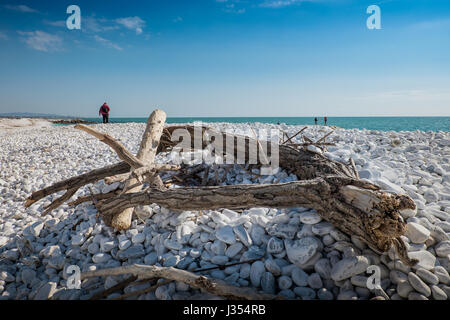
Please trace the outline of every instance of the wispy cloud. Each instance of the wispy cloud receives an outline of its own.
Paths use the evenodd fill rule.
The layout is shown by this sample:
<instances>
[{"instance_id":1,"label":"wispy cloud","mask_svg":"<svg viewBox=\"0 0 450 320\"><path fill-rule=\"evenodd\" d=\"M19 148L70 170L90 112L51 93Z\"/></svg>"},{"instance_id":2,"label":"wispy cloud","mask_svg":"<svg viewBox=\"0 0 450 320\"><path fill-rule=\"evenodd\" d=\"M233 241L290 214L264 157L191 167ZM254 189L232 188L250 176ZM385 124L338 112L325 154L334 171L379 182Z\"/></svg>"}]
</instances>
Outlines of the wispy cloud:
<instances>
[{"instance_id":1,"label":"wispy cloud","mask_svg":"<svg viewBox=\"0 0 450 320\"><path fill-rule=\"evenodd\" d=\"M53 35L43 31L37 30L38 31L28 32L18 31L18 34L22 36L22 40L31 48L38 51L48 52L55 51L60 51L62 48L63 39L57 35Z\"/></svg>"},{"instance_id":2,"label":"wispy cloud","mask_svg":"<svg viewBox=\"0 0 450 320\"><path fill-rule=\"evenodd\" d=\"M8 37L6 33L2 31L0 31L0 40L8 40Z\"/></svg>"},{"instance_id":3,"label":"wispy cloud","mask_svg":"<svg viewBox=\"0 0 450 320\"><path fill-rule=\"evenodd\" d=\"M432 101L436 100L439 101L446 100L450 99L450 91L446 90L440 90L436 89L432 90L424 89L408 89L404 90L388 91L371 93L361 96L356 96L352 99L359 100L390 100L394 101L398 100L425 101Z\"/></svg>"},{"instance_id":4,"label":"wispy cloud","mask_svg":"<svg viewBox=\"0 0 450 320\"><path fill-rule=\"evenodd\" d=\"M446 29L450 28L450 17L447 18L446 18L431 20L418 22L411 25L410 28L417 30L421 30L442 29Z\"/></svg>"},{"instance_id":5,"label":"wispy cloud","mask_svg":"<svg viewBox=\"0 0 450 320\"><path fill-rule=\"evenodd\" d=\"M111 20L104 18L98 18L94 16L86 16L81 18L81 31L88 33L101 33L120 29L120 26L115 22ZM43 20L44 24L56 27L61 27L66 28L66 20L55 20L57 21Z\"/></svg>"},{"instance_id":6,"label":"wispy cloud","mask_svg":"<svg viewBox=\"0 0 450 320\"><path fill-rule=\"evenodd\" d=\"M94 38L97 42L107 47L115 49L119 51L123 50L124 49L117 44L109 40L104 38L97 35L95 35Z\"/></svg>"},{"instance_id":7,"label":"wispy cloud","mask_svg":"<svg viewBox=\"0 0 450 320\"><path fill-rule=\"evenodd\" d=\"M134 17L128 17L116 19L115 21L126 28L131 30L135 30L136 34L138 34L138 35L143 33L143 28L145 25L145 21L140 18L141 17L136 16Z\"/></svg>"},{"instance_id":8,"label":"wispy cloud","mask_svg":"<svg viewBox=\"0 0 450 320\"><path fill-rule=\"evenodd\" d=\"M399 97L403 98L408 97L415 98L423 96L426 94L430 94L426 92L428 91L415 89L412 89L408 90L403 90L393 91L381 92L375 95L376 97L383 98L394 98Z\"/></svg>"},{"instance_id":9,"label":"wispy cloud","mask_svg":"<svg viewBox=\"0 0 450 320\"><path fill-rule=\"evenodd\" d=\"M229 13L238 14L242 14L246 12L246 9L242 7L242 5L239 0L214 0L217 2L222 4L223 6L223 11Z\"/></svg>"},{"instance_id":10,"label":"wispy cloud","mask_svg":"<svg viewBox=\"0 0 450 320\"><path fill-rule=\"evenodd\" d=\"M119 26L112 24L111 21L105 18L97 18L93 16L89 16L81 19L81 29L88 32L97 33L110 31L119 29Z\"/></svg>"},{"instance_id":11,"label":"wispy cloud","mask_svg":"<svg viewBox=\"0 0 450 320\"><path fill-rule=\"evenodd\" d=\"M43 20L44 24L56 27L66 27L66 21L64 20L51 21L49 20Z\"/></svg>"},{"instance_id":12,"label":"wispy cloud","mask_svg":"<svg viewBox=\"0 0 450 320\"><path fill-rule=\"evenodd\" d=\"M259 4L259 7L272 8L281 8L289 6L303 2L313 2L316 0L266 0Z\"/></svg>"},{"instance_id":13,"label":"wispy cloud","mask_svg":"<svg viewBox=\"0 0 450 320\"><path fill-rule=\"evenodd\" d=\"M123 48L118 44L104 36L105 33L111 31L119 30L123 28L134 31L139 35L143 33L143 29L145 26L145 21L139 17L128 17L113 19L99 18L94 15L90 16L82 17L81 24L81 31L87 35L92 39L106 47L121 51ZM44 20L44 24L56 27L66 27L66 22L62 20L58 20L54 21ZM177 17L176 22L182 21L182 17ZM122 35L124 34L120 33L118 34Z\"/></svg>"},{"instance_id":14,"label":"wispy cloud","mask_svg":"<svg viewBox=\"0 0 450 320\"><path fill-rule=\"evenodd\" d=\"M304 2L314 2L325 1L323 0L257 0L251 3L251 7L269 8L276 9L300 4ZM223 11L237 14L241 14L246 12L246 8L244 8L244 5L249 3L247 1L235 0L215 0L215 2L223 4Z\"/></svg>"},{"instance_id":15,"label":"wispy cloud","mask_svg":"<svg viewBox=\"0 0 450 320\"><path fill-rule=\"evenodd\" d=\"M24 5L4 5L5 8L10 10L15 11L26 13L38 13L39 11L32 8L28 6Z\"/></svg>"},{"instance_id":16,"label":"wispy cloud","mask_svg":"<svg viewBox=\"0 0 450 320\"><path fill-rule=\"evenodd\" d=\"M143 33L143 29L146 24L144 20L137 16L133 17L128 17L113 19L102 18L98 18L94 15L90 16L82 17L81 22L81 30L84 32L94 34L117 30L124 28L135 31L139 35ZM57 27L65 27L67 22L60 20L54 21L44 20L45 24ZM183 21L181 17L174 18L174 22L178 22Z\"/></svg>"},{"instance_id":17,"label":"wispy cloud","mask_svg":"<svg viewBox=\"0 0 450 320\"><path fill-rule=\"evenodd\" d=\"M230 4L226 4L225 7L224 11L229 13L242 14L246 12L246 9L244 8L237 8L235 4L233 3L228 3Z\"/></svg>"},{"instance_id":18,"label":"wispy cloud","mask_svg":"<svg viewBox=\"0 0 450 320\"><path fill-rule=\"evenodd\" d=\"M183 20L183 18L179 16L175 18L172 20L174 23L182 22Z\"/></svg>"}]
</instances>

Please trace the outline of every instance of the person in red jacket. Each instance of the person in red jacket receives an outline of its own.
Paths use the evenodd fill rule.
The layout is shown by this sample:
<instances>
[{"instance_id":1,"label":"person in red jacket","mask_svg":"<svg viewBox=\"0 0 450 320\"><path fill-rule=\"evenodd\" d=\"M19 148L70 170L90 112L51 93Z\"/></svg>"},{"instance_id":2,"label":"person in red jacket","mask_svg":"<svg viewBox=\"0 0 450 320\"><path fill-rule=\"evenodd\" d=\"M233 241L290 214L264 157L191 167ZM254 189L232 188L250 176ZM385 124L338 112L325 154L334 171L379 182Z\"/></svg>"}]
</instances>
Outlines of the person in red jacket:
<instances>
[{"instance_id":1,"label":"person in red jacket","mask_svg":"<svg viewBox=\"0 0 450 320\"><path fill-rule=\"evenodd\" d=\"M109 115L110 109L106 102L100 107L99 113L99 117L101 114L103 117L103 123L108 123L109 121Z\"/></svg>"}]
</instances>

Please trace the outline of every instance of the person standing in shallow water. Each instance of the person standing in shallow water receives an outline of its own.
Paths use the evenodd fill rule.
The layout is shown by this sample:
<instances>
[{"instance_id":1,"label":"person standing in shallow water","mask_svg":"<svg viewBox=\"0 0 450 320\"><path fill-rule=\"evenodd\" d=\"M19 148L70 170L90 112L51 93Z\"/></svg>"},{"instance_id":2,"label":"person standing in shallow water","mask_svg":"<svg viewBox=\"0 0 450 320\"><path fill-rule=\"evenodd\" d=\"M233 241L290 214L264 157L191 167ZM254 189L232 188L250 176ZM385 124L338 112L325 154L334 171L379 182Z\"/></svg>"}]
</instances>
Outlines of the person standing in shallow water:
<instances>
[{"instance_id":1,"label":"person standing in shallow water","mask_svg":"<svg viewBox=\"0 0 450 320\"><path fill-rule=\"evenodd\" d=\"M110 109L106 102L100 107L99 114L100 115L104 116L103 117L103 123L109 123L109 115Z\"/></svg>"},{"instance_id":2,"label":"person standing in shallow water","mask_svg":"<svg viewBox=\"0 0 450 320\"><path fill-rule=\"evenodd\" d=\"M314 120L315 124L316 126L318 122L318 121L317 117L316 116Z\"/></svg>"},{"instance_id":3,"label":"person standing in shallow water","mask_svg":"<svg viewBox=\"0 0 450 320\"><path fill-rule=\"evenodd\" d=\"M324 124L327 125L327 118L325 115L324 120Z\"/></svg>"}]
</instances>

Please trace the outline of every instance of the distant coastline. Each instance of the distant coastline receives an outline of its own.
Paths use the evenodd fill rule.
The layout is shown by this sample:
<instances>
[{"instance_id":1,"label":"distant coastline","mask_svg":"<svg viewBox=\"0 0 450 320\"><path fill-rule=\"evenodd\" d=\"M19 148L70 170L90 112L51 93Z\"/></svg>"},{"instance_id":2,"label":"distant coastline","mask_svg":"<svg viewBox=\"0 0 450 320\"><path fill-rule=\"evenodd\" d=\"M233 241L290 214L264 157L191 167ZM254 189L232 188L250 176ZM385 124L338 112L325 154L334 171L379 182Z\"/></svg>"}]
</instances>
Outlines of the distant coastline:
<instances>
[{"instance_id":1,"label":"distant coastline","mask_svg":"<svg viewBox=\"0 0 450 320\"><path fill-rule=\"evenodd\" d=\"M74 119L79 118L81 117L68 116L52 114L38 113L29 113L25 112L23 113L19 113L13 112L15 113L0 113L0 118L15 119L29 118L38 119Z\"/></svg>"},{"instance_id":2,"label":"distant coastline","mask_svg":"<svg viewBox=\"0 0 450 320\"><path fill-rule=\"evenodd\" d=\"M401 117L328 117L327 125L347 129L361 129L385 131L432 131L436 132L441 131L450 132L450 117ZM314 117L168 117L166 122L170 124L177 123L191 123L195 122L214 123L261 123L277 125L279 123L282 125L297 125L314 126ZM13 120L28 119L47 121L55 126L82 123L101 123L102 119L99 117L94 118L52 115L47 114L17 113L0 114L0 119L9 119ZM145 123L148 119L145 117L110 117L110 123ZM318 117L318 125L324 125L323 117Z\"/></svg>"}]
</instances>

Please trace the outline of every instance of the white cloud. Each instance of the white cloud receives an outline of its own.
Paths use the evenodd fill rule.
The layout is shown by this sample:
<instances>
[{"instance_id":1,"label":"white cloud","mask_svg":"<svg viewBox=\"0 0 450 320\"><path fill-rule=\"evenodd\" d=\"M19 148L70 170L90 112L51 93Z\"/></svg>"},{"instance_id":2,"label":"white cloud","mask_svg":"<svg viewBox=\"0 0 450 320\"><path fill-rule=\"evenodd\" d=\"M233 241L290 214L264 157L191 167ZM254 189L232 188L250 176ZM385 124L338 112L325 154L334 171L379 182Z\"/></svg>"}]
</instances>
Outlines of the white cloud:
<instances>
[{"instance_id":1,"label":"white cloud","mask_svg":"<svg viewBox=\"0 0 450 320\"><path fill-rule=\"evenodd\" d=\"M235 5L237 4L240 5L240 1L236 0L216 0L216 2L221 3L223 4L224 8L222 9L224 12L236 14L242 14L246 12L246 9L244 8L237 8L239 7Z\"/></svg>"},{"instance_id":2,"label":"white cloud","mask_svg":"<svg viewBox=\"0 0 450 320\"><path fill-rule=\"evenodd\" d=\"M135 31L138 35L143 33L143 28L145 25L145 21L138 17L129 17L114 19L98 18L94 15L82 17L81 22L81 31L86 34L92 39L106 47L121 51L123 48L116 43L104 37L103 38L103 33L110 31L119 30L119 35L123 36L119 29L124 28ZM58 20L54 21L44 20L45 24L57 27L61 27L65 28L66 22L62 20ZM182 21L182 17L177 17L175 21ZM98 35L102 33L102 36Z\"/></svg>"},{"instance_id":3,"label":"white cloud","mask_svg":"<svg viewBox=\"0 0 450 320\"><path fill-rule=\"evenodd\" d=\"M92 33L99 33L116 29L120 28L117 26L108 25L109 21L106 19L101 18L99 19L92 16L83 16L81 20L81 30L85 32ZM57 21L43 20L44 24L56 27L61 27L66 28L66 20L55 20Z\"/></svg>"},{"instance_id":4,"label":"white cloud","mask_svg":"<svg viewBox=\"0 0 450 320\"><path fill-rule=\"evenodd\" d=\"M8 37L6 33L2 31L0 31L0 40L8 40Z\"/></svg>"},{"instance_id":5,"label":"white cloud","mask_svg":"<svg viewBox=\"0 0 450 320\"><path fill-rule=\"evenodd\" d=\"M443 29L450 28L450 18L442 18L444 19L439 19L426 21L422 21L411 25L410 27L413 29L418 30L424 30L439 29Z\"/></svg>"},{"instance_id":6,"label":"white cloud","mask_svg":"<svg viewBox=\"0 0 450 320\"><path fill-rule=\"evenodd\" d=\"M299 4L303 2L319 2L322 0L264 0L263 2L259 4L259 7L270 8L281 8L297 4Z\"/></svg>"},{"instance_id":7,"label":"white cloud","mask_svg":"<svg viewBox=\"0 0 450 320\"><path fill-rule=\"evenodd\" d=\"M412 90L402 90L394 91L382 92L378 94L378 96L383 98L388 97L386 98L399 97L417 97L422 96L427 93L426 91L422 90L410 89Z\"/></svg>"},{"instance_id":8,"label":"white cloud","mask_svg":"<svg viewBox=\"0 0 450 320\"><path fill-rule=\"evenodd\" d=\"M81 30L94 33L98 33L103 32L115 30L119 29L119 27L115 25L111 25L111 24L110 20L103 18L96 18L92 16L88 17L82 17L81 22Z\"/></svg>"},{"instance_id":9,"label":"white cloud","mask_svg":"<svg viewBox=\"0 0 450 320\"><path fill-rule=\"evenodd\" d=\"M271 8L275 9L280 8L286 7L305 2L319 2L325 0L256 0L252 6L252 7ZM246 12L246 8L241 7L249 1L233 0L215 0L215 2L220 3L224 6L223 11L230 13L241 14Z\"/></svg>"},{"instance_id":10,"label":"white cloud","mask_svg":"<svg viewBox=\"0 0 450 320\"><path fill-rule=\"evenodd\" d=\"M103 18L97 18L94 16L83 16L81 20L81 30L88 33L100 33L119 29L120 27L110 20ZM44 20L43 22L48 25L56 27L61 27L66 28L66 20L60 20L54 21Z\"/></svg>"},{"instance_id":11,"label":"white cloud","mask_svg":"<svg viewBox=\"0 0 450 320\"><path fill-rule=\"evenodd\" d=\"M37 13L38 11L29 7L25 5L5 5L4 7L10 10L22 12L27 13Z\"/></svg>"},{"instance_id":12,"label":"white cloud","mask_svg":"<svg viewBox=\"0 0 450 320\"><path fill-rule=\"evenodd\" d=\"M172 20L174 23L182 22L183 20L183 18L179 16L175 18Z\"/></svg>"},{"instance_id":13,"label":"white cloud","mask_svg":"<svg viewBox=\"0 0 450 320\"><path fill-rule=\"evenodd\" d=\"M268 0L266 1L265 1L259 5L260 7L271 8L280 8L284 7L289 6L296 3L302 1L300 0Z\"/></svg>"},{"instance_id":14,"label":"white cloud","mask_svg":"<svg viewBox=\"0 0 450 320\"><path fill-rule=\"evenodd\" d=\"M450 91L446 90L442 90L436 89L432 90L422 89L404 89L406 90L386 91L370 93L360 96L356 96L351 99L356 100L368 100L383 101L387 100L392 101L397 101L401 100L410 101L441 101L450 99Z\"/></svg>"},{"instance_id":15,"label":"white cloud","mask_svg":"<svg viewBox=\"0 0 450 320\"><path fill-rule=\"evenodd\" d=\"M242 14L246 12L246 9L244 8L239 9L235 9L235 6L234 5L230 5L228 6L223 10L228 13Z\"/></svg>"},{"instance_id":16,"label":"white cloud","mask_svg":"<svg viewBox=\"0 0 450 320\"><path fill-rule=\"evenodd\" d=\"M28 32L18 31L19 35L23 36L22 40L26 43L29 47L38 51L48 52L53 51L57 51L61 50L62 46L63 39L58 36L54 35L39 30L32 32Z\"/></svg>"},{"instance_id":17,"label":"white cloud","mask_svg":"<svg viewBox=\"0 0 450 320\"><path fill-rule=\"evenodd\" d=\"M48 25L58 27L66 27L66 22L65 20L61 20L55 21L44 20L43 22Z\"/></svg>"},{"instance_id":18,"label":"white cloud","mask_svg":"<svg viewBox=\"0 0 450 320\"><path fill-rule=\"evenodd\" d=\"M114 19L98 18L93 15L91 16L82 17L81 22L81 31L88 33L102 33L117 30L124 26L127 29L132 30L136 32L136 34L142 34L146 22L139 17L129 17ZM44 20L45 24L57 27L66 27L66 22L62 20L54 21ZM181 17L177 17L172 21L179 22L183 20Z\"/></svg>"},{"instance_id":19,"label":"white cloud","mask_svg":"<svg viewBox=\"0 0 450 320\"><path fill-rule=\"evenodd\" d=\"M143 33L143 28L145 25L145 21L143 20L139 17L135 16L136 17L130 17L120 18L115 20L118 24L122 25L126 28L131 30L135 30L138 35Z\"/></svg>"},{"instance_id":20,"label":"white cloud","mask_svg":"<svg viewBox=\"0 0 450 320\"><path fill-rule=\"evenodd\" d=\"M81 31L89 33L102 33L117 30L123 27L136 32L136 34L143 34L143 28L145 25L145 21L138 17L129 17L114 19L98 18L93 15L91 16L82 17L81 22ZM43 22L49 25L56 26L65 27L66 25L65 21L45 21ZM177 17L176 20L178 21L182 21L182 17Z\"/></svg>"},{"instance_id":21,"label":"white cloud","mask_svg":"<svg viewBox=\"0 0 450 320\"><path fill-rule=\"evenodd\" d=\"M107 47L115 49L119 51L123 50L124 49L117 44L107 39L101 37L97 35L95 35L94 38L96 41L106 46Z\"/></svg>"}]
</instances>

